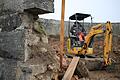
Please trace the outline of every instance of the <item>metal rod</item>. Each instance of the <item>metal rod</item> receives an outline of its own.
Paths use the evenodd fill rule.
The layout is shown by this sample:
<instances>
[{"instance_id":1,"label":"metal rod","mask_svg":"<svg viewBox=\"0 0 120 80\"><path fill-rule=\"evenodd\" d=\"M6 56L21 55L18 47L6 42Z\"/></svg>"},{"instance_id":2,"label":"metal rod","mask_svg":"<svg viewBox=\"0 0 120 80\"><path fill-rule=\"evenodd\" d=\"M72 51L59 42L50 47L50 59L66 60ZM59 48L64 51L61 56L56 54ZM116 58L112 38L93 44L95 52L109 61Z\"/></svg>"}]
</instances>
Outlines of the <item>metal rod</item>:
<instances>
[{"instance_id":1,"label":"metal rod","mask_svg":"<svg viewBox=\"0 0 120 80\"><path fill-rule=\"evenodd\" d=\"M70 28L71 28L70 24L70 20L69 18L68 29L68 37L70 37Z\"/></svg>"},{"instance_id":2,"label":"metal rod","mask_svg":"<svg viewBox=\"0 0 120 80\"><path fill-rule=\"evenodd\" d=\"M91 15L91 28L93 25L93 17Z\"/></svg>"},{"instance_id":3,"label":"metal rod","mask_svg":"<svg viewBox=\"0 0 120 80\"><path fill-rule=\"evenodd\" d=\"M62 71L62 64L64 52L64 22L65 10L65 0L62 0L62 4L61 15L61 24L60 37L60 67Z\"/></svg>"},{"instance_id":4,"label":"metal rod","mask_svg":"<svg viewBox=\"0 0 120 80\"><path fill-rule=\"evenodd\" d=\"M83 20L83 28L84 26L84 18Z\"/></svg>"}]
</instances>

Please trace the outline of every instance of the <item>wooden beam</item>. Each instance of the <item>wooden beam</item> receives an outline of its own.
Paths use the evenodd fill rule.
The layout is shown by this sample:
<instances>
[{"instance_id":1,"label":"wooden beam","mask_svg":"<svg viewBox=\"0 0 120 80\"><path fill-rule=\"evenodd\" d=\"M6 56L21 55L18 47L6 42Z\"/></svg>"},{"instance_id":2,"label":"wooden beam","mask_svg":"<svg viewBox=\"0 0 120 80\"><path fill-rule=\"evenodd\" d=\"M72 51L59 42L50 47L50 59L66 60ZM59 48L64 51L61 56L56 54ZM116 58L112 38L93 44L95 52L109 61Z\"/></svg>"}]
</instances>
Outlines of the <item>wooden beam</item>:
<instances>
[{"instance_id":1,"label":"wooden beam","mask_svg":"<svg viewBox=\"0 0 120 80\"><path fill-rule=\"evenodd\" d=\"M65 75L64 75L62 80L71 80L71 79L73 75L77 65L80 58L78 57L73 57L73 58L66 72L65 71Z\"/></svg>"},{"instance_id":2,"label":"wooden beam","mask_svg":"<svg viewBox=\"0 0 120 80\"><path fill-rule=\"evenodd\" d=\"M64 21L65 9L65 0L62 0L62 4L61 17L61 24L60 37L60 67L62 70L62 63L63 57L64 51L63 53L64 49Z\"/></svg>"}]
</instances>

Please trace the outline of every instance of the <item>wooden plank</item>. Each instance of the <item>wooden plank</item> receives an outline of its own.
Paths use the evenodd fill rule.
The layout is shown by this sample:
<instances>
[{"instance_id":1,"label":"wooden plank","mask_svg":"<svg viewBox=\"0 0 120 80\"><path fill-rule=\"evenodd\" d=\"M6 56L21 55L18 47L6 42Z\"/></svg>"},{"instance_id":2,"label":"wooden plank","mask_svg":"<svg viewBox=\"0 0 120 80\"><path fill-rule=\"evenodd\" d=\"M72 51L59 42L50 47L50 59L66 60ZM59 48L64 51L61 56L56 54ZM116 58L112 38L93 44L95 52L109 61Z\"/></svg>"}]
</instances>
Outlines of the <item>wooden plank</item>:
<instances>
[{"instance_id":1,"label":"wooden plank","mask_svg":"<svg viewBox=\"0 0 120 80\"><path fill-rule=\"evenodd\" d=\"M73 57L73 58L68 68L67 67L67 71L66 71L64 76L62 80L71 80L71 79L73 75L77 65L80 58L78 57Z\"/></svg>"}]
</instances>

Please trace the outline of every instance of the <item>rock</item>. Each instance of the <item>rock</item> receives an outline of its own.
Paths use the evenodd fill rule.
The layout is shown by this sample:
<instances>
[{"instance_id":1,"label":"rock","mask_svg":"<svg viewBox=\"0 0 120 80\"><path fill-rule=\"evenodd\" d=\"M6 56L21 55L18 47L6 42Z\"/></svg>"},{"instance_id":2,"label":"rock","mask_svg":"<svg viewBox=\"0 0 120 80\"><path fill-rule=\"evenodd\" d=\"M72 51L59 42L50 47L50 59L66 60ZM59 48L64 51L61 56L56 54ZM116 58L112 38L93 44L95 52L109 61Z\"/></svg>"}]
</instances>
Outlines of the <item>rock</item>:
<instances>
[{"instance_id":1,"label":"rock","mask_svg":"<svg viewBox=\"0 0 120 80\"><path fill-rule=\"evenodd\" d=\"M2 28L0 28L0 33L2 30Z\"/></svg>"},{"instance_id":2,"label":"rock","mask_svg":"<svg viewBox=\"0 0 120 80\"><path fill-rule=\"evenodd\" d=\"M17 80L15 79L16 75L17 62L13 60L5 59L7 60L2 60L4 61L0 62L0 80Z\"/></svg>"},{"instance_id":3,"label":"rock","mask_svg":"<svg viewBox=\"0 0 120 80\"><path fill-rule=\"evenodd\" d=\"M41 39L34 34L30 33L26 33L26 44L29 46L37 45L40 40Z\"/></svg>"},{"instance_id":4,"label":"rock","mask_svg":"<svg viewBox=\"0 0 120 80\"><path fill-rule=\"evenodd\" d=\"M21 13L25 11L30 13L33 14L38 14L36 15L40 14L49 13L54 11L54 6L53 8L54 5L53 4L54 0L18 0L20 1L16 0L1 0L0 3L1 1L0 6L0 15L9 14L17 12L20 12Z\"/></svg>"},{"instance_id":5,"label":"rock","mask_svg":"<svg viewBox=\"0 0 120 80\"><path fill-rule=\"evenodd\" d=\"M84 59L80 59L85 65L86 66L88 70L93 71L99 70L102 69L103 65L103 59L101 58L86 58Z\"/></svg>"},{"instance_id":6,"label":"rock","mask_svg":"<svg viewBox=\"0 0 120 80\"><path fill-rule=\"evenodd\" d=\"M48 44L48 37L46 36L42 36L41 38L43 43Z\"/></svg>"},{"instance_id":7,"label":"rock","mask_svg":"<svg viewBox=\"0 0 120 80\"><path fill-rule=\"evenodd\" d=\"M2 32L7 31L7 32L10 31L14 30L22 24L22 21L20 15L16 13L12 13L14 14L9 14L0 16L0 28L2 28L1 32L2 30Z\"/></svg>"},{"instance_id":8,"label":"rock","mask_svg":"<svg viewBox=\"0 0 120 80\"><path fill-rule=\"evenodd\" d=\"M22 72L31 73L32 73L32 69L31 69L27 67L23 67L22 70Z\"/></svg>"},{"instance_id":9,"label":"rock","mask_svg":"<svg viewBox=\"0 0 120 80\"><path fill-rule=\"evenodd\" d=\"M2 28L2 32L7 31L7 32L10 31L17 29L25 29L27 26L27 28L31 28L31 30L33 26L33 22L39 18L38 15L38 14L42 14L54 12L53 2L55 1L51 0L36 0L38 1L32 0L21 0L23 1L19 0L21 1L15 0L10 1L8 0L1 0L0 7L0 28Z\"/></svg>"},{"instance_id":10,"label":"rock","mask_svg":"<svg viewBox=\"0 0 120 80\"><path fill-rule=\"evenodd\" d=\"M46 72L47 70L47 66L45 66L45 65L41 63L41 64L32 65L28 66L32 69L33 72L32 75L41 74Z\"/></svg>"},{"instance_id":11,"label":"rock","mask_svg":"<svg viewBox=\"0 0 120 80\"><path fill-rule=\"evenodd\" d=\"M24 80L38 80L36 79L45 80L51 80L53 75L53 72L55 71L53 71L55 67L53 66L55 65L50 65L46 66L48 65L44 63L37 63L39 62L33 63L30 62L29 64L29 61L25 63L18 63L18 67L20 67L19 71L17 68L18 71L16 72L19 72L17 76L18 80L21 79L22 80L26 79ZM49 70L48 68L49 66Z\"/></svg>"},{"instance_id":12,"label":"rock","mask_svg":"<svg viewBox=\"0 0 120 80\"><path fill-rule=\"evenodd\" d=\"M0 61L4 60L4 58L0 57Z\"/></svg>"},{"instance_id":13,"label":"rock","mask_svg":"<svg viewBox=\"0 0 120 80\"><path fill-rule=\"evenodd\" d=\"M33 27L35 31L36 31L41 34L46 35L46 32L42 23L37 21L35 22L34 23L34 27Z\"/></svg>"},{"instance_id":14,"label":"rock","mask_svg":"<svg viewBox=\"0 0 120 80\"><path fill-rule=\"evenodd\" d=\"M76 75L77 73L78 77L85 77L85 78L89 77L89 71L85 64L84 65L84 61L83 63L80 59L76 68L75 73Z\"/></svg>"},{"instance_id":15,"label":"rock","mask_svg":"<svg viewBox=\"0 0 120 80\"><path fill-rule=\"evenodd\" d=\"M20 31L8 32L1 32L0 35L1 39L0 37L0 57L5 58L12 59L20 61L26 61L28 60L31 53L31 49L30 47L34 45L37 45L39 41L40 38L36 36L36 35L29 32L27 31L29 30L18 30Z\"/></svg>"},{"instance_id":16,"label":"rock","mask_svg":"<svg viewBox=\"0 0 120 80\"><path fill-rule=\"evenodd\" d=\"M33 15L25 12L24 13L20 13L19 15L19 13L7 14L0 16L0 28L1 28L3 29L0 31L5 32L7 31L8 32L15 30L26 29L31 29L33 25L34 21L33 18L35 17Z\"/></svg>"},{"instance_id":17,"label":"rock","mask_svg":"<svg viewBox=\"0 0 120 80\"><path fill-rule=\"evenodd\" d=\"M47 49L46 48L42 48L39 50L43 53L47 52Z\"/></svg>"},{"instance_id":18,"label":"rock","mask_svg":"<svg viewBox=\"0 0 120 80\"><path fill-rule=\"evenodd\" d=\"M0 38L1 36L0 41L0 50L1 54L0 52L0 57L5 58L19 60L24 60L24 55L25 57L24 53L25 47L24 45L25 41L25 32L23 29L22 31L10 32L0 32Z\"/></svg>"}]
</instances>

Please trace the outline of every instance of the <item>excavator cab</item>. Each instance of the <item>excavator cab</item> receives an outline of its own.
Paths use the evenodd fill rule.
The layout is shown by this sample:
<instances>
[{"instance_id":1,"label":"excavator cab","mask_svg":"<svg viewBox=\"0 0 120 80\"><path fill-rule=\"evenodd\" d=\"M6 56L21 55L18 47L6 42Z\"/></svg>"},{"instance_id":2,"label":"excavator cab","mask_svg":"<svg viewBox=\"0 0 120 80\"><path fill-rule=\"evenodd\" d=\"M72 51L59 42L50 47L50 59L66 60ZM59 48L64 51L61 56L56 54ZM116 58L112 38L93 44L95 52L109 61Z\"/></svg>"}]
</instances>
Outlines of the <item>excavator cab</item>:
<instances>
[{"instance_id":1,"label":"excavator cab","mask_svg":"<svg viewBox=\"0 0 120 80\"><path fill-rule=\"evenodd\" d=\"M90 17L91 17L91 25L92 23L92 18L90 14L76 13L71 16L69 18L68 33L67 48L68 53L74 54L78 54L80 50L84 43L86 34L87 34L85 28L84 27L84 19ZM93 49L92 48L88 48L88 52L92 53L93 51ZM72 25L71 26L71 21L74 21ZM82 20L83 22L81 22Z\"/></svg>"}]
</instances>

